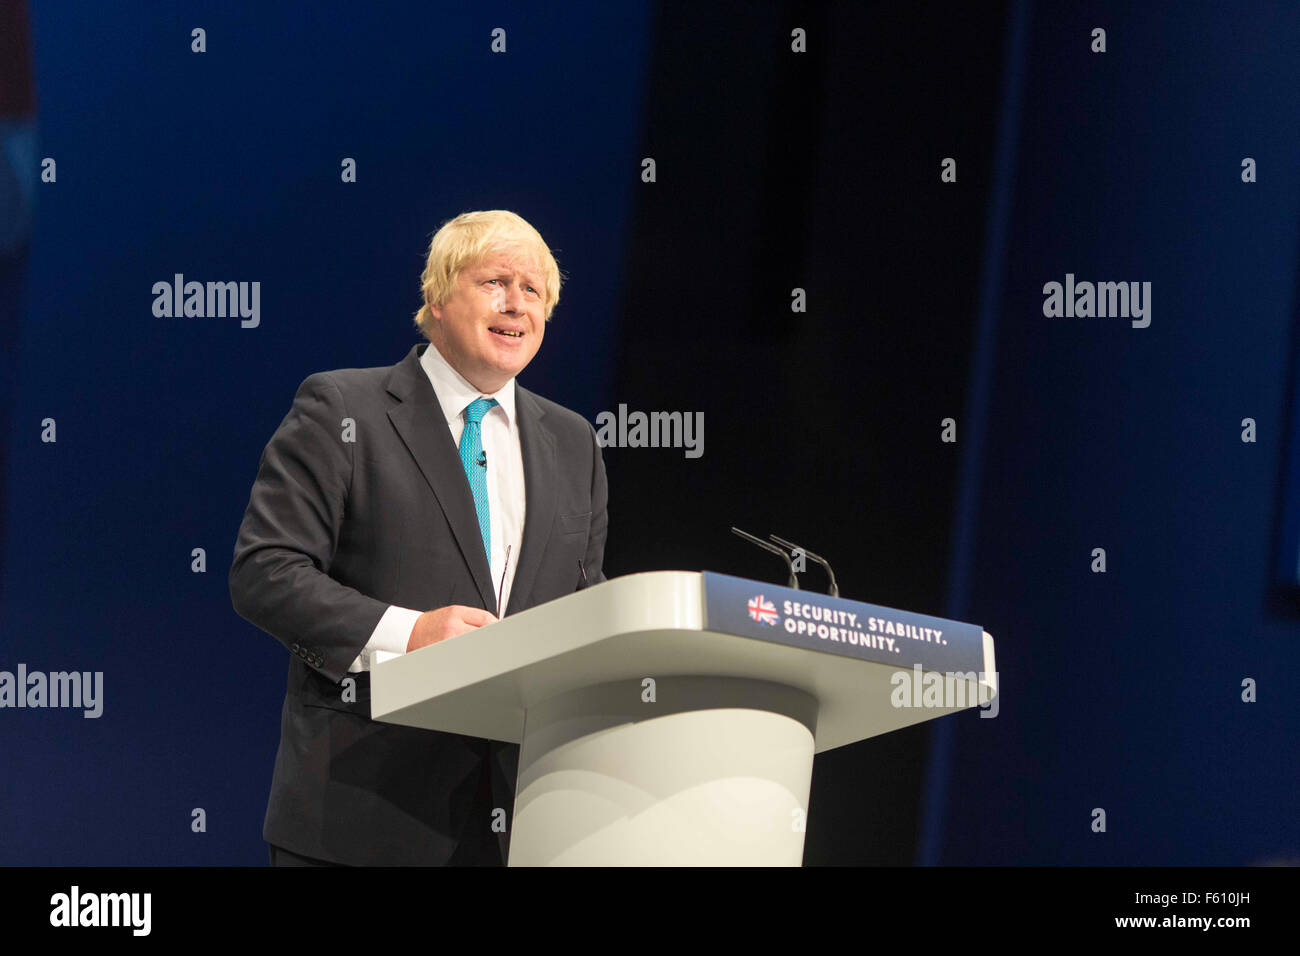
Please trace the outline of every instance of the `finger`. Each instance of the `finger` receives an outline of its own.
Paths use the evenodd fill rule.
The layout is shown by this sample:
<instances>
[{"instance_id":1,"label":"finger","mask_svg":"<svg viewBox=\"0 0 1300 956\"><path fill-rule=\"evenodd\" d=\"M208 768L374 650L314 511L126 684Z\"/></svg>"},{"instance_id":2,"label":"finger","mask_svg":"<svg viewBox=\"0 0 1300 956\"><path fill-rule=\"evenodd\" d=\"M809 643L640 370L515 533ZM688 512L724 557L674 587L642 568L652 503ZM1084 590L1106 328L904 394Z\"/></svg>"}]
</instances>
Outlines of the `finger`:
<instances>
[{"instance_id":1,"label":"finger","mask_svg":"<svg viewBox=\"0 0 1300 956\"><path fill-rule=\"evenodd\" d=\"M475 627L483 626L497 621L497 618L492 614L484 609L471 607L464 607L460 615L461 620Z\"/></svg>"}]
</instances>

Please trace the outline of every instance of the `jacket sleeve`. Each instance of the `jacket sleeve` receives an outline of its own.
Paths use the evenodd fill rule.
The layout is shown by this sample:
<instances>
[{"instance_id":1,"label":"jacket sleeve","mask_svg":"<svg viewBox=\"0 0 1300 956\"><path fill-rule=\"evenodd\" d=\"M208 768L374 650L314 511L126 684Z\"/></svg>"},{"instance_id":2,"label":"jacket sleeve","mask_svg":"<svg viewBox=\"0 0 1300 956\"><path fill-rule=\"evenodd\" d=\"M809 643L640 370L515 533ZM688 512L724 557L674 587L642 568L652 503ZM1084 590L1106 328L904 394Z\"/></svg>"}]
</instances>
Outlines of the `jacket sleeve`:
<instances>
[{"instance_id":1,"label":"jacket sleeve","mask_svg":"<svg viewBox=\"0 0 1300 956\"><path fill-rule=\"evenodd\" d=\"M587 554L584 562L588 577L588 586L593 586L607 580L603 570L603 561L608 525L607 505L608 501L608 486L601 448L594 428L588 423L594 447L594 454L591 497L592 503L592 514Z\"/></svg>"},{"instance_id":2,"label":"jacket sleeve","mask_svg":"<svg viewBox=\"0 0 1300 956\"><path fill-rule=\"evenodd\" d=\"M343 441L343 420L347 415L342 393L327 373L317 373L302 381L291 408L265 448L236 541L228 583L235 612L273 636L307 664L339 683L366 643L389 605L332 579L329 572L338 543L352 476L354 443Z\"/></svg>"}]
</instances>

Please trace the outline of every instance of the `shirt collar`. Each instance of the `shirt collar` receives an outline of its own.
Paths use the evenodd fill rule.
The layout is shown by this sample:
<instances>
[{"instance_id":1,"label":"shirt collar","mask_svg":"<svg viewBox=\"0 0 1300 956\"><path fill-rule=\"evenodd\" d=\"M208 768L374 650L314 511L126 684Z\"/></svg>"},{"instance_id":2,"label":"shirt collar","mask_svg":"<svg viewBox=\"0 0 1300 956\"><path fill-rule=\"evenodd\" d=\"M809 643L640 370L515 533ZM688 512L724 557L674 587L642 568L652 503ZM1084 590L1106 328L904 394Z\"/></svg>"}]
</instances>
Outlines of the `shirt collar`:
<instances>
[{"instance_id":1,"label":"shirt collar","mask_svg":"<svg viewBox=\"0 0 1300 956\"><path fill-rule=\"evenodd\" d=\"M450 365L435 345L429 343L420 357L420 362L431 383L445 417L449 424L454 421L463 421L463 414L467 406L479 397L494 398L505 412L508 420L513 423L515 419L515 378L511 378L496 393L483 393L478 390Z\"/></svg>"}]
</instances>

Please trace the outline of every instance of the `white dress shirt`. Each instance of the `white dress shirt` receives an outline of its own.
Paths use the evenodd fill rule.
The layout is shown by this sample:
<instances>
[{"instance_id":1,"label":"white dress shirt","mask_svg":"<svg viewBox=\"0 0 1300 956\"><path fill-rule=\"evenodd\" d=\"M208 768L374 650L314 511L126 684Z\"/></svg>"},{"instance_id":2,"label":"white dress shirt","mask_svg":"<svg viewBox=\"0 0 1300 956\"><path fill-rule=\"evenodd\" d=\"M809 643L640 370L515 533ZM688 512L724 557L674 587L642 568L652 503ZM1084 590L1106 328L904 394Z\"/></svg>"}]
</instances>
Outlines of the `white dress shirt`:
<instances>
[{"instance_id":1,"label":"white dress shirt","mask_svg":"<svg viewBox=\"0 0 1300 956\"><path fill-rule=\"evenodd\" d=\"M497 400L498 404L487 411L481 425L482 442L488 463L486 479L489 506L491 551L490 564L493 585L500 611L507 606L520 551L525 514L524 472L515 400L515 379L511 378L501 389L491 394L481 393L450 365L434 345L430 344L421 355L420 362L434 389L454 444L458 447L465 424L464 413L469 404L481 397ZM391 605L384 613L362 652L348 669L354 673L369 669L371 652L378 650L399 654L404 653L415 622L424 611ZM435 421L429 427L439 427Z\"/></svg>"}]
</instances>

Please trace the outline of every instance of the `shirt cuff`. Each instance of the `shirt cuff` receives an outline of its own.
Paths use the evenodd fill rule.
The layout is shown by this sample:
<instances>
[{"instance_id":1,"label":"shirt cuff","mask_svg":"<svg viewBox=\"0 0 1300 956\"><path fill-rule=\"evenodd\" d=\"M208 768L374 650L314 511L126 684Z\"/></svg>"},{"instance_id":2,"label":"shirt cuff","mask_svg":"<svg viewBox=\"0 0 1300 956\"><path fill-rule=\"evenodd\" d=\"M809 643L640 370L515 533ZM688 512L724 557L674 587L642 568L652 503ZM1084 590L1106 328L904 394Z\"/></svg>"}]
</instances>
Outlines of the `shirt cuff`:
<instances>
[{"instance_id":1,"label":"shirt cuff","mask_svg":"<svg viewBox=\"0 0 1300 956\"><path fill-rule=\"evenodd\" d=\"M350 670L369 670L373 651L377 650L395 654L405 654L414 625L421 615L421 611L390 605L382 616L363 649Z\"/></svg>"}]
</instances>

